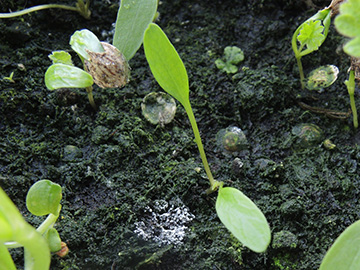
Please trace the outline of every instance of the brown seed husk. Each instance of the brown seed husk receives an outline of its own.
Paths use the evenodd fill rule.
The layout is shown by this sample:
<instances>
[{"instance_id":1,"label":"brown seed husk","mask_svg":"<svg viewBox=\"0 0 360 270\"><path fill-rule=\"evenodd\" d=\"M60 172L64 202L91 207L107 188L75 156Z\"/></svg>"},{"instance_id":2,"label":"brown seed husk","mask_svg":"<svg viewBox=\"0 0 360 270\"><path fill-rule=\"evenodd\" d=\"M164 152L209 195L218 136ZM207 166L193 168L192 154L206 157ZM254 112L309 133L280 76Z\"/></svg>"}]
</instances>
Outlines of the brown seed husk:
<instances>
[{"instance_id":1,"label":"brown seed husk","mask_svg":"<svg viewBox=\"0 0 360 270\"><path fill-rule=\"evenodd\" d=\"M104 88L113 88L122 87L126 85L129 81L130 68L125 57L117 48L110 44L105 42L101 42L105 52L93 52L86 50L89 55L89 60L84 60L86 71L91 74L95 82L99 87Z\"/></svg>"}]
</instances>

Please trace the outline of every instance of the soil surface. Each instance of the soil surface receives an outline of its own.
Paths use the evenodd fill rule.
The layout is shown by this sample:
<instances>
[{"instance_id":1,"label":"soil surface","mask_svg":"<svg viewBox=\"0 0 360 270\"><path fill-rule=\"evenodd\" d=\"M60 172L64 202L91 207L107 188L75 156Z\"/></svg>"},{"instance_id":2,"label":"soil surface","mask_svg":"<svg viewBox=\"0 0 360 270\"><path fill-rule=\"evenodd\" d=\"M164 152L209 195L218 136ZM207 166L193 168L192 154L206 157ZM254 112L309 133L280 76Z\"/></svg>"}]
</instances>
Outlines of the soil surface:
<instances>
[{"instance_id":1,"label":"soil surface","mask_svg":"<svg viewBox=\"0 0 360 270\"><path fill-rule=\"evenodd\" d=\"M242 269L301 270L318 269L325 252L344 229L359 218L360 177L357 172L360 160L359 134L353 129L351 115L341 120L310 110L308 106L348 113L350 106L345 84L350 59L340 50L344 40L332 26L327 39L318 51L303 58L305 74L325 63L339 66L339 80L322 92L300 90L298 70L291 46L292 34L298 25L331 2L287 0L160 1L158 23L176 47L187 69L190 82L190 98L213 174L226 185L238 188L258 205L268 220L272 233L272 241L266 253L257 254L242 246L223 226L215 212L216 194L205 195L208 183L185 111L179 103L174 121L164 126L151 124L142 115L141 104L146 93L162 91L152 76L141 48L130 62L132 81L122 89L102 89L95 86L93 95L99 110L93 111L84 89L50 91L44 86L44 73L51 63L47 56L54 50L68 50L76 64L80 62L68 43L74 31L85 28L91 30L102 40L111 41L111 32L119 4L116 0L91 1L92 18L88 21L72 11L46 10L16 18L0 20L0 116L0 184L31 225L37 226L44 218L32 216L25 208L25 199L28 188L39 179L50 179L63 187L62 211L56 227L71 251L64 259L53 254L51 269ZM218 142L216 134L231 125L243 129L249 144L248 149L228 154ZM222 57L225 46L237 46L244 51L245 58L236 74L228 74L215 67L215 60ZM293 129L302 123L318 125L322 131L322 138L312 143L301 142ZM1 12L19 10L49 1L11 1L1 0ZM21 270L23 252L17 248L12 254ZM321 142L329 138L336 147L328 150ZM5 79L13 72L13 82ZM72 5L74 1L58 1Z\"/></svg>"}]
</instances>

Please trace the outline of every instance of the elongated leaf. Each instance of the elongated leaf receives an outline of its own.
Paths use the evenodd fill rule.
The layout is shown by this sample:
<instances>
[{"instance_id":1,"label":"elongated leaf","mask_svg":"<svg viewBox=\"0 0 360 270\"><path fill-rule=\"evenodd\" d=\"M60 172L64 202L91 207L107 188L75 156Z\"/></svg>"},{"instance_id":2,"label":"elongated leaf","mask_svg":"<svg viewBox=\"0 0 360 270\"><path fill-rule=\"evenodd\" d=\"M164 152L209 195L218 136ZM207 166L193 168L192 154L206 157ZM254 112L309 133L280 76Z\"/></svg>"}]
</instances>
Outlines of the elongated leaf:
<instances>
[{"instance_id":1,"label":"elongated leaf","mask_svg":"<svg viewBox=\"0 0 360 270\"><path fill-rule=\"evenodd\" d=\"M16 268L11 256L7 248L1 242L0 245L0 270L16 270ZM1 226L0 228L2 228Z\"/></svg>"},{"instance_id":2,"label":"elongated leaf","mask_svg":"<svg viewBox=\"0 0 360 270\"><path fill-rule=\"evenodd\" d=\"M351 225L342 232L328 251L325 256L320 266L320 270L349 270L360 269L360 220Z\"/></svg>"},{"instance_id":3,"label":"elongated leaf","mask_svg":"<svg viewBox=\"0 0 360 270\"><path fill-rule=\"evenodd\" d=\"M49 180L41 180L32 185L27 194L26 201L26 205L28 209L31 213L35 215L40 216L46 215L51 213L58 216L58 212L61 198L62 198L62 191L60 185L56 184Z\"/></svg>"},{"instance_id":4,"label":"elongated leaf","mask_svg":"<svg viewBox=\"0 0 360 270\"><path fill-rule=\"evenodd\" d=\"M118 12L115 29L115 32L113 41L113 45L119 49L123 53L125 57L128 61L132 58L141 45L143 41L144 33L148 26L152 21L155 15L157 8L157 0L122 0L121 5Z\"/></svg>"},{"instance_id":5,"label":"elongated leaf","mask_svg":"<svg viewBox=\"0 0 360 270\"><path fill-rule=\"evenodd\" d=\"M93 83L93 79L91 75L83 70L79 68L59 63L60 64L54 64L50 66L47 70L45 74L45 82L47 89L52 90L62 88L85 88L91 86Z\"/></svg>"},{"instance_id":6,"label":"elongated leaf","mask_svg":"<svg viewBox=\"0 0 360 270\"><path fill-rule=\"evenodd\" d=\"M240 191L234 188L228 187L220 188L216 203L216 210L220 219L225 226L237 239L250 249L256 252L264 252L267 248L270 242L271 238L270 228L266 219L262 212L259 209L251 200Z\"/></svg>"},{"instance_id":7,"label":"elongated leaf","mask_svg":"<svg viewBox=\"0 0 360 270\"><path fill-rule=\"evenodd\" d=\"M184 107L188 107L189 101L189 87L188 76L184 65L176 50L160 27L153 23L151 23L145 33L144 38L144 51L151 70L155 78L161 87L181 103Z\"/></svg>"}]
</instances>

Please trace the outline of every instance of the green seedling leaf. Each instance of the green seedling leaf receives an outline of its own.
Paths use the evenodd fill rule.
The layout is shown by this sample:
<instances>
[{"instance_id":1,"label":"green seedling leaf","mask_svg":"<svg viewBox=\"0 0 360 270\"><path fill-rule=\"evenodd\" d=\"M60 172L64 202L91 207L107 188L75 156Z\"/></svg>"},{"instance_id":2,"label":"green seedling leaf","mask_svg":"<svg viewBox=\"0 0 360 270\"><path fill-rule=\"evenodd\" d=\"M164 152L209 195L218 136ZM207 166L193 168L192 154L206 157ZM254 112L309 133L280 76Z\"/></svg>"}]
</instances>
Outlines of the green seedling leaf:
<instances>
[{"instance_id":1,"label":"green seedling leaf","mask_svg":"<svg viewBox=\"0 0 360 270\"><path fill-rule=\"evenodd\" d=\"M230 232L242 243L250 249L256 252L264 252L267 248L271 239L271 234L268 222L263 214L255 204L246 196L240 191L234 188L228 187L220 188L216 203L216 211L221 221Z\"/></svg>"},{"instance_id":2,"label":"green seedling leaf","mask_svg":"<svg viewBox=\"0 0 360 270\"><path fill-rule=\"evenodd\" d=\"M86 29L82 29L84 30L77 31L72 35L70 40L70 44L73 50L79 55L82 60L87 59L85 60L89 60L89 56L87 52L87 50L100 53L100 52L104 52L104 49L96 35L94 34L90 31Z\"/></svg>"},{"instance_id":3,"label":"green seedling leaf","mask_svg":"<svg viewBox=\"0 0 360 270\"><path fill-rule=\"evenodd\" d=\"M68 53L64 51L53 51L48 57L52 60L53 64L60 63L68 65L73 66L72 60L71 59L71 55Z\"/></svg>"},{"instance_id":4,"label":"green seedling leaf","mask_svg":"<svg viewBox=\"0 0 360 270\"><path fill-rule=\"evenodd\" d=\"M239 63L244 60L244 55L243 51L239 48L235 46L228 46L224 49L225 61L221 60L223 59L217 59L215 62L215 66L216 64L217 68L222 70L228 73L235 73L239 70L238 69L235 65Z\"/></svg>"},{"instance_id":5,"label":"green seedling leaf","mask_svg":"<svg viewBox=\"0 0 360 270\"><path fill-rule=\"evenodd\" d=\"M239 48L235 46L227 46L224 50L224 51L226 62L230 62L232 64L237 64L244 60L244 55L243 51Z\"/></svg>"},{"instance_id":6,"label":"green seedling leaf","mask_svg":"<svg viewBox=\"0 0 360 270\"><path fill-rule=\"evenodd\" d=\"M0 229L1 227L0 234L0 246L2 242L8 241L12 238L13 232L12 227L11 229L11 225L9 222L8 218L6 217L5 213L0 212Z\"/></svg>"},{"instance_id":7,"label":"green seedling leaf","mask_svg":"<svg viewBox=\"0 0 360 270\"><path fill-rule=\"evenodd\" d=\"M348 54L355 57L360 57L360 0L349 0L340 5L340 14L336 17L334 22L335 26L339 33L345 36L349 37L353 39L346 43L344 47L344 51Z\"/></svg>"},{"instance_id":8,"label":"green seedling leaf","mask_svg":"<svg viewBox=\"0 0 360 270\"><path fill-rule=\"evenodd\" d=\"M321 24L321 21L319 20L314 21L310 20L310 21L306 22L301 29L298 36L297 35L297 39L302 45L306 45L307 49L314 51L318 49L325 39L325 37L323 33L324 28Z\"/></svg>"},{"instance_id":9,"label":"green seedling leaf","mask_svg":"<svg viewBox=\"0 0 360 270\"><path fill-rule=\"evenodd\" d=\"M29 211L33 214L39 216L47 215L51 213L57 216L59 211L60 201L62 197L62 190L60 185L56 184L49 180L41 180L32 185L27 194L26 201L26 205Z\"/></svg>"},{"instance_id":10,"label":"green seedling leaf","mask_svg":"<svg viewBox=\"0 0 360 270\"><path fill-rule=\"evenodd\" d=\"M360 36L351 40L344 45L344 51L349 55L356 57L360 57Z\"/></svg>"},{"instance_id":11,"label":"green seedling leaf","mask_svg":"<svg viewBox=\"0 0 360 270\"><path fill-rule=\"evenodd\" d=\"M47 240L49 247L50 251L52 252L56 252L60 250L61 248L61 240L59 234L55 228L51 228L46 232L45 239Z\"/></svg>"},{"instance_id":12,"label":"green seedling leaf","mask_svg":"<svg viewBox=\"0 0 360 270\"><path fill-rule=\"evenodd\" d=\"M347 228L340 235L335 241L331 248L327 252L320 266L319 270L347 270L360 269L360 248L359 250L360 242L360 220L354 223Z\"/></svg>"},{"instance_id":13,"label":"green seedling leaf","mask_svg":"<svg viewBox=\"0 0 360 270\"><path fill-rule=\"evenodd\" d=\"M145 55L151 70L155 78L161 87L181 103L184 107L188 107L190 105L189 96L189 87L188 76L184 65L176 50L165 34L158 25L151 23L145 32L144 39L144 47Z\"/></svg>"},{"instance_id":14,"label":"green seedling leaf","mask_svg":"<svg viewBox=\"0 0 360 270\"><path fill-rule=\"evenodd\" d=\"M123 53L125 57L128 61L132 58L141 45L143 41L144 33L147 28L152 21L156 13L157 7L157 0L122 0L118 13L116 22L114 38L113 45L119 49Z\"/></svg>"},{"instance_id":15,"label":"green seedling leaf","mask_svg":"<svg viewBox=\"0 0 360 270\"><path fill-rule=\"evenodd\" d=\"M0 244L0 270L16 270L16 267L8 250L6 247L6 246L1 243ZM0 224L0 228L2 228L1 226Z\"/></svg>"},{"instance_id":16,"label":"green seedling leaf","mask_svg":"<svg viewBox=\"0 0 360 270\"><path fill-rule=\"evenodd\" d=\"M45 74L45 82L47 89L52 90L62 88L85 88L91 86L93 83L93 79L91 75L83 70L79 68L59 63L60 64L54 64L50 66L47 70Z\"/></svg>"}]
</instances>

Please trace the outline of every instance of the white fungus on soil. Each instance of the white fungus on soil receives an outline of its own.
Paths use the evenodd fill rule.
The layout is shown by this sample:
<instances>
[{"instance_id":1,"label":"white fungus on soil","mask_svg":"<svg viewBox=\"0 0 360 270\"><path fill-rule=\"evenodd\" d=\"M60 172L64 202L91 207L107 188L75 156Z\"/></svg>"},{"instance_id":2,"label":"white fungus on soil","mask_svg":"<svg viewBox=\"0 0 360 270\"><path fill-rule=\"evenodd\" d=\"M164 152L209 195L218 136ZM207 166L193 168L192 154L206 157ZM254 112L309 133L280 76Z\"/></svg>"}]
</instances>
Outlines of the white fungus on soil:
<instances>
[{"instance_id":1,"label":"white fungus on soil","mask_svg":"<svg viewBox=\"0 0 360 270\"><path fill-rule=\"evenodd\" d=\"M188 208L184 205L179 206L169 205L169 203L163 200L157 200L154 205L152 210L148 205L145 210L148 215L140 221L135 223L136 228L134 232L145 240L157 242L159 246L172 244L177 245L181 245L186 233L188 228L186 224L192 221L195 217L194 215L190 213Z\"/></svg>"}]
</instances>

